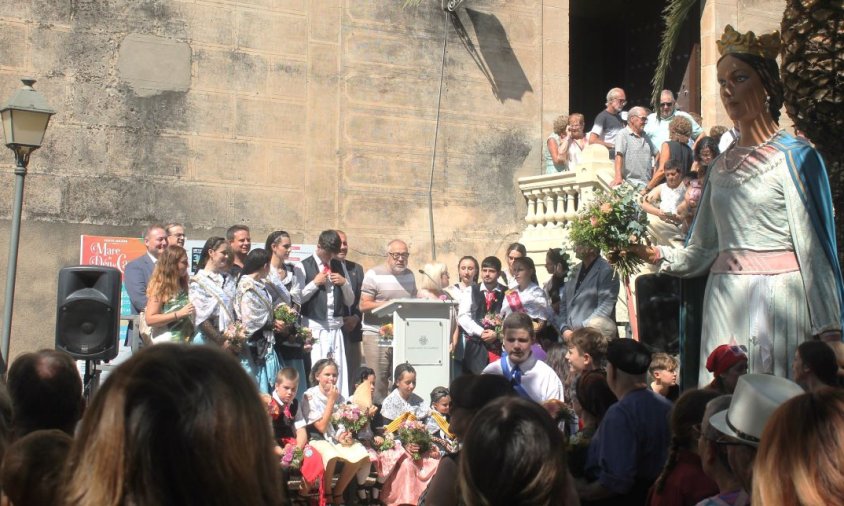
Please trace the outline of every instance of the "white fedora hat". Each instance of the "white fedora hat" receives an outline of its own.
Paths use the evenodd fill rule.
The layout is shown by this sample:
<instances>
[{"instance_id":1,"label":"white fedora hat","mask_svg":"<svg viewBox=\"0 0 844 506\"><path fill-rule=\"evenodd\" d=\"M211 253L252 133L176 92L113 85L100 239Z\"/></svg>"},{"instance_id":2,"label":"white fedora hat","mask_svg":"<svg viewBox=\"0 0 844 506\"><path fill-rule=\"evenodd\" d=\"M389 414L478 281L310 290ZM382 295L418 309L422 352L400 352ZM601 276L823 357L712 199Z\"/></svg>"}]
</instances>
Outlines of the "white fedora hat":
<instances>
[{"instance_id":1,"label":"white fedora hat","mask_svg":"<svg viewBox=\"0 0 844 506\"><path fill-rule=\"evenodd\" d=\"M728 409L712 415L709 423L719 431L749 445L758 446L765 424L776 409L788 399L804 393L803 389L795 383L784 378L763 374L746 374L740 376Z\"/></svg>"}]
</instances>

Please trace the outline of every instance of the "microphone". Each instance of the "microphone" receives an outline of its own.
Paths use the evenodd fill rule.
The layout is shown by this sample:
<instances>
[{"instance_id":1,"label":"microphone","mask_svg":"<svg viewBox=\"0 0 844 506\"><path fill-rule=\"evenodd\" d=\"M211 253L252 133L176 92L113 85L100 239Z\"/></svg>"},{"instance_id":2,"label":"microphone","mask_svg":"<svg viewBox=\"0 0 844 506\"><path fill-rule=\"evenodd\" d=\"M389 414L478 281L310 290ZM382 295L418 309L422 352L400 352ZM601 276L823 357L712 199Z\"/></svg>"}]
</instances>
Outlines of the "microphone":
<instances>
[{"instance_id":1,"label":"microphone","mask_svg":"<svg viewBox=\"0 0 844 506\"><path fill-rule=\"evenodd\" d=\"M426 277L430 280L432 281L435 286L441 284L436 281L426 272L422 269L418 269L418 272ZM454 300L452 296L446 291L443 288L443 293L447 296L449 300Z\"/></svg>"}]
</instances>

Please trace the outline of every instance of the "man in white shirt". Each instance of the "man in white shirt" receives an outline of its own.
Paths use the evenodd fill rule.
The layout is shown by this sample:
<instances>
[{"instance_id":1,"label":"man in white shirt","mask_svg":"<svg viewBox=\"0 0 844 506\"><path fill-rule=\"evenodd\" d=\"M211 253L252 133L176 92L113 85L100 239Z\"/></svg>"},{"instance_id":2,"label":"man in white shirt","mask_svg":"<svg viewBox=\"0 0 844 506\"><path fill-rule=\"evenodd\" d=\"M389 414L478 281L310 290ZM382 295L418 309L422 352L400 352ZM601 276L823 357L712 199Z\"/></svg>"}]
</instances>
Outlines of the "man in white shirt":
<instances>
[{"instance_id":1,"label":"man in white shirt","mask_svg":"<svg viewBox=\"0 0 844 506\"><path fill-rule=\"evenodd\" d=\"M320 233L316 252L311 256L294 265L294 271L297 287L301 295L301 306L302 324L310 329L316 341L311 351L312 364L323 358L332 358L338 365L338 388L344 397L348 397L349 389L345 348L342 330L344 322L343 317L348 311L348 307L354 304L355 298L351 284L347 282L349 276L343 263L335 258L341 248L341 239L336 230L327 230Z\"/></svg>"},{"instance_id":2,"label":"man in white shirt","mask_svg":"<svg viewBox=\"0 0 844 506\"><path fill-rule=\"evenodd\" d=\"M532 320L526 313L511 313L503 322L504 341L503 345L504 353L500 360L491 363L484 369L483 374L493 374L503 376L510 381L517 393L521 396L532 400L541 403L554 399L564 401L563 386L561 380L550 366L536 359L532 352L531 347L535 339Z\"/></svg>"}]
</instances>

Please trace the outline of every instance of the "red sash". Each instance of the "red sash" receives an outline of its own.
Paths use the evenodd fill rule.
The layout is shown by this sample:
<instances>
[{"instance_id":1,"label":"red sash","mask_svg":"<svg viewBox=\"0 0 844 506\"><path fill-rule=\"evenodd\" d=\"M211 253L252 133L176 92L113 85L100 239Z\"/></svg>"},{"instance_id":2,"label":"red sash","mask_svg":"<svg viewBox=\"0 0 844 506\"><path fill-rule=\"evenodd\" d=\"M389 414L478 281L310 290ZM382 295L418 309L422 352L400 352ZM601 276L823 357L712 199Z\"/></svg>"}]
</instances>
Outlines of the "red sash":
<instances>
[{"instance_id":1,"label":"red sash","mask_svg":"<svg viewBox=\"0 0 844 506\"><path fill-rule=\"evenodd\" d=\"M506 293L506 298L512 312L524 313L525 311L524 307L521 301L518 291L514 289Z\"/></svg>"}]
</instances>

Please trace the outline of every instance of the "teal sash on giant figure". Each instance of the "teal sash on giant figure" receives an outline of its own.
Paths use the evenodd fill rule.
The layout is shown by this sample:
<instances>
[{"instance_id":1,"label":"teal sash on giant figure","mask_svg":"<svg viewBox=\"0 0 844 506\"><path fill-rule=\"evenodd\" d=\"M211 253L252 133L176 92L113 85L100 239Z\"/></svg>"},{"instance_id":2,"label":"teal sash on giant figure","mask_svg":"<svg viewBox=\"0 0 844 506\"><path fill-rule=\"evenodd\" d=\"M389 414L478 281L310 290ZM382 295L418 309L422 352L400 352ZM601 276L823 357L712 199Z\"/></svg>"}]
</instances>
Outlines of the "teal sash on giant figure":
<instances>
[{"instance_id":1,"label":"teal sash on giant figure","mask_svg":"<svg viewBox=\"0 0 844 506\"><path fill-rule=\"evenodd\" d=\"M840 304L840 320L844 330L844 283L836 245L835 227L831 192L828 174L820 154L806 142L781 132L770 144L785 153L789 172L810 217L814 229L823 247L824 252L832 267L838 289Z\"/></svg>"}]
</instances>

